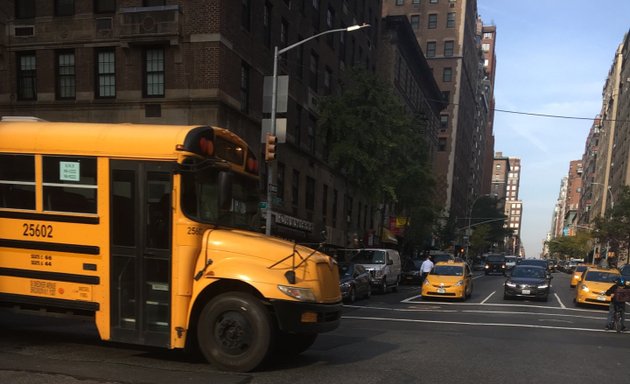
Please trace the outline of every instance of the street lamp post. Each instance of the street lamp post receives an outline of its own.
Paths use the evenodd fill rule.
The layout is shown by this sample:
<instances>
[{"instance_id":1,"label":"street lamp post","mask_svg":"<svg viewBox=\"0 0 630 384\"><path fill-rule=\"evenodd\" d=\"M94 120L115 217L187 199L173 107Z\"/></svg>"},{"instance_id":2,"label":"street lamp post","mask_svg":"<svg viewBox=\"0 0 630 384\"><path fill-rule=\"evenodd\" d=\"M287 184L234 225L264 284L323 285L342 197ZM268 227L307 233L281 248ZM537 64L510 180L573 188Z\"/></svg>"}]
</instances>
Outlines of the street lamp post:
<instances>
[{"instance_id":1,"label":"street lamp post","mask_svg":"<svg viewBox=\"0 0 630 384\"><path fill-rule=\"evenodd\" d=\"M468 216L468 223L466 231L468 238L466 243L466 247L465 252L467 258L469 258L469 249L471 233L472 223L472 212L474 208L475 205L480 198L485 197L495 197L498 195L494 194L483 194L474 199L469 209Z\"/></svg>"},{"instance_id":2,"label":"street lamp post","mask_svg":"<svg viewBox=\"0 0 630 384\"><path fill-rule=\"evenodd\" d=\"M272 92L270 124L271 135L276 136L276 114L277 92L277 83L278 77L277 73L278 67L278 57L282 54L296 47L321 36L327 34L339 32L352 32L370 26L369 24L363 24L361 25L355 25L345 28L333 29L321 32L312 36L297 42L291 45L279 50L277 45L274 48L273 75L272 76ZM272 161L268 161L267 170L267 205L266 226L265 230L267 235L271 235L272 197L271 186L274 180Z\"/></svg>"}]
</instances>

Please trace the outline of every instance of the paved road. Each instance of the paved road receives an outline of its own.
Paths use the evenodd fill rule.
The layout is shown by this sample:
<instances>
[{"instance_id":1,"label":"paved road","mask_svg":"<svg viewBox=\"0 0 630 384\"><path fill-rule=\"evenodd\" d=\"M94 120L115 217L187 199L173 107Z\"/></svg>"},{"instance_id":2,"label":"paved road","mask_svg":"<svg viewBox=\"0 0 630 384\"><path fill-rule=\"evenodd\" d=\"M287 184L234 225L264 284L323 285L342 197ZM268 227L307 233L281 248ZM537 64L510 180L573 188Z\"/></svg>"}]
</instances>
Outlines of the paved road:
<instances>
[{"instance_id":1,"label":"paved road","mask_svg":"<svg viewBox=\"0 0 630 384\"><path fill-rule=\"evenodd\" d=\"M32 384L153 383L276 383L307 384L328 381L351 383L548 383L569 381L573 384L605 381L609 383L628 383L627 365L630 360L630 335L604 331L606 308L575 308L572 302L573 289L569 288L568 275L556 272L549 302L518 300L503 301L501 276L477 276L472 297L464 303L424 300L418 296L418 286L401 286L398 292L380 295L345 306L342 324L338 330L322 335L311 349L299 356L283 361L274 361L262 370L246 374L225 373L180 351L173 351L101 342L90 322L24 316L6 312L0 312L0 382Z\"/></svg>"}]
</instances>

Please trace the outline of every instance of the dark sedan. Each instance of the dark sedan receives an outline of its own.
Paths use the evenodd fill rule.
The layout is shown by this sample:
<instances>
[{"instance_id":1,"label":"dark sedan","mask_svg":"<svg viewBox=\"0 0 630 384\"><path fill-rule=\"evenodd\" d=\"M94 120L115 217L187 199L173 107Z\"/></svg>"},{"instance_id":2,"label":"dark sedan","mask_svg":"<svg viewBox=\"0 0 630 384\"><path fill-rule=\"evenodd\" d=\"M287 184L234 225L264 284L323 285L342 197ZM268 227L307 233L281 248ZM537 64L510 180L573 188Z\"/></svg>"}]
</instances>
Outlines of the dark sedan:
<instances>
[{"instance_id":1,"label":"dark sedan","mask_svg":"<svg viewBox=\"0 0 630 384\"><path fill-rule=\"evenodd\" d=\"M519 297L535 298L547 301L550 289L550 278L546 268L539 266L519 264L513 268L509 278L506 281L504 285L504 299Z\"/></svg>"},{"instance_id":2,"label":"dark sedan","mask_svg":"<svg viewBox=\"0 0 630 384\"><path fill-rule=\"evenodd\" d=\"M369 273L363 265L348 262L346 263L341 263L338 265L340 277L340 289L342 294L342 298L345 302L352 303L358 298L364 297L368 299L371 295L371 290Z\"/></svg>"},{"instance_id":3,"label":"dark sedan","mask_svg":"<svg viewBox=\"0 0 630 384\"><path fill-rule=\"evenodd\" d=\"M401 278L403 283L421 283L421 276L420 267L424 260L413 258L406 257L402 261L402 273Z\"/></svg>"}]
</instances>

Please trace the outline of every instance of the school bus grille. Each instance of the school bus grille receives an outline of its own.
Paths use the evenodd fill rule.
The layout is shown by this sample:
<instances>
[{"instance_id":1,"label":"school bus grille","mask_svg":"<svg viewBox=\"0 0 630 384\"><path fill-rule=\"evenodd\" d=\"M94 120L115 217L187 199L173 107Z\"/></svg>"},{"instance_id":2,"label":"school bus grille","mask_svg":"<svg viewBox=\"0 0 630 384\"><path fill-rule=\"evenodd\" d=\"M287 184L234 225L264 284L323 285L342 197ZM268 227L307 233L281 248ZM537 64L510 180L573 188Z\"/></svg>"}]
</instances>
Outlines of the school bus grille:
<instances>
[{"instance_id":1,"label":"school bus grille","mask_svg":"<svg viewBox=\"0 0 630 384\"><path fill-rule=\"evenodd\" d=\"M335 277L335 271L331 269L331 265L327 263L317 263L317 273L322 286L321 285L322 299L324 301L329 301L339 297L339 284ZM337 268L337 266L333 264L332 268Z\"/></svg>"}]
</instances>

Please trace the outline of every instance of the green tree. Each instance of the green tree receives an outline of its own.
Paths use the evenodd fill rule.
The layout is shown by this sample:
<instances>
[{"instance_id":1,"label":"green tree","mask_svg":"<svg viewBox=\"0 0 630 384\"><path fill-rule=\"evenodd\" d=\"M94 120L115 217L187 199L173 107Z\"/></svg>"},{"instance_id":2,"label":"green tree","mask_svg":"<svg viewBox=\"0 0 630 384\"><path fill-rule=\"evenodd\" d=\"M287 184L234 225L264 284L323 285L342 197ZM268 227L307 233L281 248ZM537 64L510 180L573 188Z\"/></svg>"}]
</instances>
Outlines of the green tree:
<instances>
[{"instance_id":1,"label":"green tree","mask_svg":"<svg viewBox=\"0 0 630 384\"><path fill-rule=\"evenodd\" d=\"M606 211L606 216L596 218L595 223L595 229L600 242L608 244L618 255L621 250L626 250L626 254L630 243L630 187L624 186L615 201L614 207ZM630 262L627 255L626 262Z\"/></svg>"},{"instance_id":2,"label":"green tree","mask_svg":"<svg viewBox=\"0 0 630 384\"><path fill-rule=\"evenodd\" d=\"M555 238L547 242L550 254L563 259L570 258L579 258L577 259L585 258L590 250L590 245L589 241L591 238L591 233L583 231L578 231L575 236L563 236Z\"/></svg>"},{"instance_id":3,"label":"green tree","mask_svg":"<svg viewBox=\"0 0 630 384\"><path fill-rule=\"evenodd\" d=\"M319 103L318 135L326 145L328 162L373 204L390 204L399 213L410 217L409 225L406 229L405 240L420 243L430 237L436 210L433 204L435 182L432 173L424 136L426 121L410 114L394 93L392 87L370 72L360 69L351 69L346 71L340 85L340 94L322 98Z\"/></svg>"},{"instance_id":4,"label":"green tree","mask_svg":"<svg viewBox=\"0 0 630 384\"><path fill-rule=\"evenodd\" d=\"M501 200L494 196L482 196L476 200L472 209L469 221L472 232L470 235L470 250L472 255L478 255L486 251L495 250L502 250L504 245L504 239L514 232L510 229L505 227L505 221L507 218L504 213L501 205L499 204ZM493 244L497 245L496 249Z\"/></svg>"}]
</instances>

